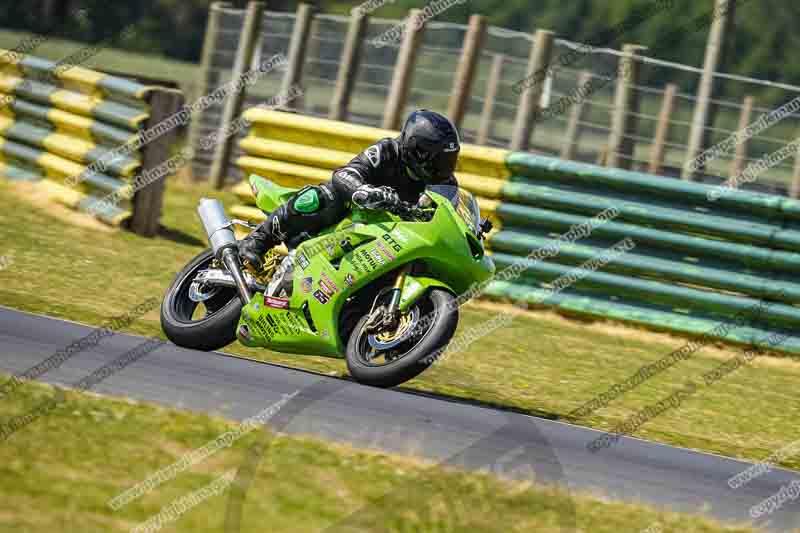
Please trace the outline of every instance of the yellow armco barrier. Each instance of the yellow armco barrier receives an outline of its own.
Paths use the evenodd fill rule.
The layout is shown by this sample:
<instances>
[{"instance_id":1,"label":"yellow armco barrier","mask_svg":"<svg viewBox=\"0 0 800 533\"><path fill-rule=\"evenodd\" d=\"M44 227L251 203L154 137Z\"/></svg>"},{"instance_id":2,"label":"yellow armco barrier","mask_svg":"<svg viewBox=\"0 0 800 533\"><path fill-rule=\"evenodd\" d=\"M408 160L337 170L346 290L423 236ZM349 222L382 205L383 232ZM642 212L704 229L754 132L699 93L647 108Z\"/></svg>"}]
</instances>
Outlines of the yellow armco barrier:
<instances>
[{"instance_id":1,"label":"yellow armco barrier","mask_svg":"<svg viewBox=\"0 0 800 533\"><path fill-rule=\"evenodd\" d=\"M117 226L132 213L130 203L125 199L118 205L105 205L99 210L90 209L94 201L113 193L127 190L141 167L142 153L130 150L113 158L106 157L110 152L136 139L150 115L148 100L150 93L158 88L73 65L61 65L39 58L10 53L0 48L0 176L10 180L42 181L39 187L48 198L73 208L93 211L101 220ZM78 187L64 187L64 180L82 175L83 180ZM91 164L100 162L104 165L97 171L84 173Z\"/></svg>"},{"instance_id":2,"label":"yellow armco barrier","mask_svg":"<svg viewBox=\"0 0 800 533\"><path fill-rule=\"evenodd\" d=\"M283 186L299 187L329 180L334 169L344 165L365 148L382 138L397 136L399 132L343 122L260 108L252 108L243 115L252 125L249 135L239 143L245 155L237 159L237 165L247 174L256 174L270 179ZM509 151L467 144L462 144L456 175L461 186L473 192L478 198L483 213L499 227L499 220L494 215L503 187L510 174L504 161ZM233 189L246 205L234 208L233 212L236 216L253 221L263 220L263 215L255 206L250 186L244 182Z\"/></svg>"}]
</instances>

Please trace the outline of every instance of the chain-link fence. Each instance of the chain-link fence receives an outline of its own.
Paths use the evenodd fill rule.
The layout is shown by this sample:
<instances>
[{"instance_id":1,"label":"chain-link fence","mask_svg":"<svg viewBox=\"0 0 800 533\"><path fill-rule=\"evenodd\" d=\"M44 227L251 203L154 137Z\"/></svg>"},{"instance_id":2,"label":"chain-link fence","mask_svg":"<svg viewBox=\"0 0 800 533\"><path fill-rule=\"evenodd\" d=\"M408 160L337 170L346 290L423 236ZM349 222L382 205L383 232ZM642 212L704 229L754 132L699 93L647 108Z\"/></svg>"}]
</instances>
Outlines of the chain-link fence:
<instances>
[{"instance_id":1,"label":"chain-link fence","mask_svg":"<svg viewBox=\"0 0 800 533\"><path fill-rule=\"evenodd\" d=\"M666 134L659 173L678 177L687 163L688 141L702 69L641 55L632 56L640 62L640 80L666 80L662 83L636 84L631 88L639 103L635 130L623 134L634 145L632 155L616 154L630 161L631 169L648 171L667 84L676 85L671 111L665 115ZM490 146L509 147L519 106L519 96L512 87L525 76L534 35L490 26L484 39L469 100L461 127L464 139L473 143L478 139L481 120L491 93L491 119L481 141ZM573 109L536 122L529 150L544 154L564 156L564 145L574 144L567 158L604 164L609 156L608 150L617 81L613 79L586 97L572 132L568 127ZM430 20L425 25L422 43L416 56L406 110L422 107L446 112L467 26ZM328 116L350 17L318 14L313 18L303 66L302 83L305 95L294 105L300 112L317 116ZM370 17L350 103L348 121L379 127L387 100L400 45L376 46L376 38L403 21ZM717 98L711 102L715 111L706 129L708 148L737 131L743 108L742 100L726 99L725 94L749 94L755 98L748 124L800 95L800 87L716 72ZM594 48L581 54L567 67L559 67L544 82L543 106L575 93L579 83L587 79L602 79L617 70L623 52L609 48ZM215 47L207 84L209 91L230 80L238 39L244 20L243 10L225 9L213 40ZM781 148L798 136L800 113L792 113L752 138L738 170ZM262 58L279 53L287 55L296 14L265 11L254 66ZM754 181L741 187L787 195L794 174L794 155L763 171ZM282 70L266 74L247 94L245 107L254 106L280 91ZM730 150L708 162L702 181L717 183L730 177L736 150ZM222 105L205 112L199 131L207 133L219 128ZM558 64L557 58L582 45L563 39L554 39L552 64ZM194 162L195 176L207 176L212 154L200 152ZM493 88L493 67L500 74ZM231 166L231 178L239 179Z\"/></svg>"}]
</instances>

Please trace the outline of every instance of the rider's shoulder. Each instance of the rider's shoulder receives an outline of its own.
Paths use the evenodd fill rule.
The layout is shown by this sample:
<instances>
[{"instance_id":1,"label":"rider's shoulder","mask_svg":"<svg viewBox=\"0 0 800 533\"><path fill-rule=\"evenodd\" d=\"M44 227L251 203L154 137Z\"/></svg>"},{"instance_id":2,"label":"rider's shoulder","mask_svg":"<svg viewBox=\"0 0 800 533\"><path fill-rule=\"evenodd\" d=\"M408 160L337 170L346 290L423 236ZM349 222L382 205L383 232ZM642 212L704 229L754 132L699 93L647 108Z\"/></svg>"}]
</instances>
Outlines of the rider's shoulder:
<instances>
[{"instance_id":1,"label":"rider's shoulder","mask_svg":"<svg viewBox=\"0 0 800 533\"><path fill-rule=\"evenodd\" d=\"M374 167L378 167L380 164L399 160L399 145L395 139L388 137L379 140L364 150L363 154L370 162Z\"/></svg>"}]
</instances>

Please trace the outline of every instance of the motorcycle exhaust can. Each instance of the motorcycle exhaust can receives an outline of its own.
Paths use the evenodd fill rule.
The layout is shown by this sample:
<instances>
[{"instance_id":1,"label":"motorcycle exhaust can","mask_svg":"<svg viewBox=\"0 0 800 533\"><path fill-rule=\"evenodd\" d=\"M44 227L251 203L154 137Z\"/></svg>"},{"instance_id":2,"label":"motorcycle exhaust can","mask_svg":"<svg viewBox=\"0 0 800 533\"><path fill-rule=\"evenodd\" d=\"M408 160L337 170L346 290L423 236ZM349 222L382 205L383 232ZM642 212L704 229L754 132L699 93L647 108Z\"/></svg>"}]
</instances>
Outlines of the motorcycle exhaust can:
<instances>
[{"instance_id":1,"label":"motorcycle exhaust can","mask_svg":"<svg viewBox=\"0 0 800 533\"><path fill-rule=\"evenodd\" d=\"M239 296L244 305L248 304L252 296L243 274L238 256L238 245L230 222L225 213L222 203L215 199L202 198L198 207L198 212L207 234L210 243L215 256L221 260L228 270L235 281Z\"/></svg>"}]
</instances>

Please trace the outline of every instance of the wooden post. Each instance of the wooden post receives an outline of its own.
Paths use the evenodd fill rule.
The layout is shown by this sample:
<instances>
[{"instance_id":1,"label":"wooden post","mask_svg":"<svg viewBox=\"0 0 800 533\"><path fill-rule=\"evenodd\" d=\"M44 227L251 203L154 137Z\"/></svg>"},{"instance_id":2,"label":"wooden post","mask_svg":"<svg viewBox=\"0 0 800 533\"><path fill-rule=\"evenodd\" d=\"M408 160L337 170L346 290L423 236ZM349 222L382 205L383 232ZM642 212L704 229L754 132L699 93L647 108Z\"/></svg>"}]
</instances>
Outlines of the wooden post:
<instances>
[{"instance_id":1,"label":"wooden post","mask_svg":"<svg viewBox=\"0 0 800 533\"><path fill-rule=\"evenodd\" d=\"M793 174L793 178L789 193L790 197L795 199L800 198L800 149L799 147L795 157L795 162Z\"/></svg>"},{"instance_id":2,"label":"wooden post","mask_svg":"<svg viewBox=\"0 0 800 533\"><path fill-rule=\"evenodd\" d=\"M210 180L213 187L219 190L223 187L228 169L230 156L236 136L227 136L223 134L240 113L246 90L242 85L239 90L233 91L226 96L219 130L219 134L210 173ZM232 73L232 81L241 80L243 76L251 67L253 56L260 32L264 6L264 1L250 1L247 7L243 29L238 48Z\"/></svg>"},{"instance_id":3,"label":"wooden post","mask_svg":"<svg viewBox=\"0 0 800 533\"><path fill-rule=\"evenodd\" d=\"M470 19L452 89L448 107L448 116L457 128L460 127L468 105L472 85L485 38L487 27L486 17L479 15L472 15Z\"/></svg>"},{"instance_id":4,"label":"wooden post","mask_svg":"<svg viewBox=\"0 0 800 533\"><path fill-rule=\"evenodd\" d=\"M306 50L310 34L311 25L313 17L312 5L300 3L297 9L293 31L290 41L288 52L288 66L282 81L281 90L281 95L288 95L293 86L300 86L302 79L302 71L306 56ZM299 97L286 103L282 109L297 109L303 101Z\"/></svg>"},{"instance_id":5,"label":"wooden post","mask_svg":"<svg viewBox=\"0 0 800 533\"><path fill-rule=\"evenodd\" d=\"M745 137L736 145L734 158L732 159L729 171L729 176L732 177L738 176L745 168L749 143L749 139ZM750 122L754 101L753 97L748 95L744 97L737 130L743 135Z\"/></svg>"},{"instance_id":6,"label":"wooden post","mask_svg":"<svg viewBox=\"0 0 800 533\"><path fill-rule=\"evenodd\" d=\"M675 99L677 92L677 85L671 83L666 86L658 119L657 126L652 146L651 146L648 172L652 174L660 174L662 170L665 154L666 144L670 129L670 123L675 103Z\"/></svg>"},{"instance_id":7,"label":"wooden post","mask_svg":"<svg viewBox=\"0 0 800 533\"><path fill-rule=\"evenodd\" d=\"M493 118L495 102L500 82L502 78L502 71L506 58L503 54L493 54L493 58L485 93L484 101L479 128L476 140L476 144L487 144L493 132Z\"/></svg>"},{"instance_id":8,"label":"wooden post","mask_svg":"<svg viewBox=\"0 0 800 533\"><path fill-rule=\"evenodd\" d=\"M219 86L219 70L215 70L213 58L220 35L222 9L232 7L228 2L213 2L210 7L202 53L201 68L197 80L198 80L196 94L190 95L195 99L210 92L211 88ZM194 160L199 149L198 142L202 133L203 113L199 113L191 118L189 136L189 145L195 148ZM199 178L193 174L192 179Z\"/></svg>"},{"instance_id":9,"label":"wooden post","mask_svg":"<svg viewBox=\"0 0 800 533\"><path fill-rule=\"evenodd\" d=\"M577 101L572 107L568 123L563 146L560 156L563 159L572 160L576 157L581 128L580 123L583 117L586 104L586 100L582 98ZM578 92L591 78L591 73L585 71L581 71L577 79L577 88Z\"/></svg>"},{"instance_id":10,"label":"wooden post","mask_svg":"<svg viewBox=\"0 0 800 533\"><path fill-rule=\"evenodd\" d=\"M691 181L695 179L702 166L696 169L692 168L692 162L704 151L709 137L707 128L713 121L713 109L710 101L714 95L715 82L713 73L718 70L723 61L726 42L726 32L729 28L729 20L733 20L732 14L735 4L735 0L714 0L716 17L713 21L710 29L706 49L703 70L698 90L690 132L685 163L681 175L683 179Z\"/></svg>"},{"instance_id":11,"label":"wooden post","mask_svg":"<svg viewBox=\"0 0 800 533\"><path fill-rule=\"evenodd\" d=\"M537 30L531 50L526 74L528 79L535 81L522 91L519 97L519 103L510 148L514 150L528 150L531 135L534 130L534 123L540 112L540 101L545 82L533 79L540 72L546 71L549 67L552 57L554 33L548 30Z\"/></svg>"},{"instance_id":12,"label":"wooden post","mask_svg":"<svg viewBox=\"0 0 800 533\"><path fill-rule=\"evenodd\" d=\"M330 106L328 118L335 120L347 120L350 100L357 76L362 50L362 44L369 24L367 15L362 15L359 10L355 10L351 16L338 71L336 85Z\"/></svg>"},{"instance_id":13,"label":"wooden post","mask_svg":"<svg viewBox=\"0 0 800 533\"><path fill-rule=\"evenodd\" d=\"M135 191L132 201L133 212L128 228L135 233L143 236L150 237L157 235L159 231L166 177L154 181ZM158 88L148 95L148 103L150 107L150 114L145 127L145 131L155 126L179 111L185 102L182 92L178 90ZM157 142L151 142L144 147L142 155L142 164L139 175L145 175L156 170L172 156L171 149L177 137L177 128L173 128L162 136Z\"/></svg>"},{"instance_id":14,"label":"wooden post","mask_svg":"<svg viewBox=\"0 0 800 533\"><path fill-rule=\"evenodd\" d=\"M632 56L645 47L627 43L623 48L623 56L619 58L620 67L617 78L614 103L608 149L607 166L630 170L633 165L635 142L632 136L636 136L638 125L639 100L638 91L634 86L639 84L639 70L640 62Z\"/></svg>"},{"instance_id":15,"label":"wooden post","mask_svg":"<svg viewBox=\"0 0 800 533\"><path fill-rule=\"evenodd\" d=\"M422 11L418 9L411 9L407 20L402 42L394 72L387 102L382 121L382 127L386 129L399 129L412 79L417 52L422 40L424 29L424 24L417 24L417 20L422 20Z\"/></svg>"}]
</instances>

